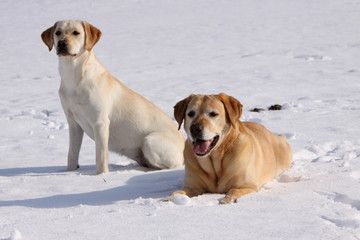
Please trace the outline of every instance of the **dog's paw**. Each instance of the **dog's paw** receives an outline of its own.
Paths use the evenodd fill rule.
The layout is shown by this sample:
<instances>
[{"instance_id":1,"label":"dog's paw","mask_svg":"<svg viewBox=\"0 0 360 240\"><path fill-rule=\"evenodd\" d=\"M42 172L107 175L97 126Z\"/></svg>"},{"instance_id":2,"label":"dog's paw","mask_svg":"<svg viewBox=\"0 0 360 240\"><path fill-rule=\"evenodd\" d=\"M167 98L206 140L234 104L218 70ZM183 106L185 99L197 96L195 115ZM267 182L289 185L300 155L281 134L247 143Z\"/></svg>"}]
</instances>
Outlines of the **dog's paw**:
<instances>
[{"instance_id":1,"label":"dog's paw","mask_svg":"<svg viewBox=\"0 0 360 240\"><path fill-rule=\"evenodd\" d=\"M232 203L235 203L236 201L236 199L228 195L226 196L221 200L219 202L220 206L221 205Z\"/></svg>"},{"instance_id":2,"label":"dog's paw","mask_svg":"<svg viewBox=\"0 0 360 240\"><path fill-rule=\"evenodd\" d=\"M77 164L78 165L68 165L67 170L68 171L74 171L80 168L81 167Z\"/></svg>"},{"instance_id":3,"label":"dog's paw","mask_svg":"<svg viewBox=\"0 0 360 240\"><path fill-rule=\"evenodd\" d=\"M174 197L172 195L168 197L163 199L160 199L159 202L167 202L172 201Z\"/></svg>"}]
</instances>

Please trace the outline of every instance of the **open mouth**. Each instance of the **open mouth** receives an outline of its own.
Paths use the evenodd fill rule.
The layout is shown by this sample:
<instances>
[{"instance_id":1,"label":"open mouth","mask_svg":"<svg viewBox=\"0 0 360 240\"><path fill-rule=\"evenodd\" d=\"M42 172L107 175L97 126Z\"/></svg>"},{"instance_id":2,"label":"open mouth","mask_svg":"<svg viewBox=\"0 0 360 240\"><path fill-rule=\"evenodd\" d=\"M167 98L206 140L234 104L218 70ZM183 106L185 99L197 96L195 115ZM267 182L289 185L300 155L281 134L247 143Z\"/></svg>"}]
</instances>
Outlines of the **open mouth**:
<instances>
[{"instance_id":1,"label":"open mouth","mask_svg":"<svg viewBox=\"0 0 360 240\"><path fill-rule=\"evenodd\" d=\"M197 156L202 157L208 154L216 145L219 139L219 135L216 135L215 137L209 140L196 139L193 143L193 151Z\"/></svg>"}]
</instances>

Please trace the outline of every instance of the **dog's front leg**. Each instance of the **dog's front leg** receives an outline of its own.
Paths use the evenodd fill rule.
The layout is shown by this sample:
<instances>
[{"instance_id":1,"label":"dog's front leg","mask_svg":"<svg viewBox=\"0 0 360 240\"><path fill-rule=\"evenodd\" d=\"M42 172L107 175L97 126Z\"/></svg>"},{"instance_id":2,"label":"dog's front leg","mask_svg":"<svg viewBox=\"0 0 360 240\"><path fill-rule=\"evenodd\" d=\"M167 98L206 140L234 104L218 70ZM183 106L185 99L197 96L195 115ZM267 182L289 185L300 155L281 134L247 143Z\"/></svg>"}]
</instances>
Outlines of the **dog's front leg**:
<instances>
[{"instance_id":1,"label":"dog's front leg","mask_svg":"<svg viewBox=\"0 0 360 240\"><path fill-rule=\"evenodd\" d=\"M78 167L79 169L79 154L82 142L84 132L82 128L74 121L70 119L68 119L69 129L69 141L68 162L68 168L67 166L68 171L72 171L77 169Z\"/></svg>"},{"instance_id":2,"label":"dog's front leg","mask_svg":"<svg viewBox=\"0 0 360 240\"><path fill-rule=\"evenodd\" d=\"M238 200L237 199L246 194L252 193L258 191L253 188L245 187L244 188L236 189L230 189L227 193L225 197L218 203L222 204L234 203Z\"/></svg>"},{"instance_id":3,"label":"dog's front leg","mask_svg":"<svg viewBox=\"0 0 360 240\"><path fill-rule=\"evenodd\" d=\"M96 168L97 174L105 173L109 171L108 168L108 151L109 131L109 127L110 123L108 122L103 122L95 125L94 133L94 137L96 148Z\"/></svg>"}]
</instances>

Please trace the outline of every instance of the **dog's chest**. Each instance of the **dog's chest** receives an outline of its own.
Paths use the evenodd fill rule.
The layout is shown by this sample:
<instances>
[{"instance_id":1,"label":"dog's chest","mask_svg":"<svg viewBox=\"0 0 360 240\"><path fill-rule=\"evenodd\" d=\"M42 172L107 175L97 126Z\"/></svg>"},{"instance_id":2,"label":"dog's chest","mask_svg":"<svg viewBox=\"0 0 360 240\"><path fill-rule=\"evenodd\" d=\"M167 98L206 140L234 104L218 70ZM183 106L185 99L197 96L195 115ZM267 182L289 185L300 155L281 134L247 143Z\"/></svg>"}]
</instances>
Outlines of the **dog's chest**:
<instances>
[{"instance_id":1,"label":"dog's chest","mask_svg":"<svg viewBox=\"0 0 360 240\"><path fill-rule=\"evenodd\" d=\"M61 99L61 101L65 103L65 105L69 108L73 108L76 106L82 106L89 102L90 98L89 89L90 88L85 86L85 87L81 84L80 84L76 86L70 86L72 87L63 86L66 84L61 84L59 91L59 95Z\"/></svg>"},{"instance_id":2,"label":"dog's chest","mask_svg":"<svg viewBox=\"0 0 360 240\"><path fill-rule=\"evenodd\" d=\"M209 157L205 157L207 158L203 158L198 161L200 168L206 173L201 176L205 177L204 182L206 182L211 193L212 192L223 192L224 185L224 181L223 170L221 166L221 161L215 161L211 158Z\"/></svg>"},{"instance_id":3,"label":"dog's chest","mask_svg":"<svg viewBox=\"0 0 360 240\"><path fill-rule=\"evenodd\" d=\"M80 84L80 85L72 89L67 88L62 85L59 90L59 94L62 106L64 111L68 118L73 120L78 123L85 132L91 137L93 134L92 128L93 130L92 122L97 118L97 114L95 110L96 108L93 103L94 102L88 89Z\"/></svg>"},{"instance_id":4,"label":"dog's chest","mask_svg":"<svg viewBox=\"0 0 360 240\"><path fill-rule=\"evenodd\" d=\"M200 168L207 174L201 174L203 182L207 184L208 191L216 193L227 193L230 189L234 187L234 181L242 184L242 178L246 176L245 170L238 161L233 161L225 157L221 159L213 156L211 157L202 158L202 159L198 161Z\"/></svg>"}]
</instances>

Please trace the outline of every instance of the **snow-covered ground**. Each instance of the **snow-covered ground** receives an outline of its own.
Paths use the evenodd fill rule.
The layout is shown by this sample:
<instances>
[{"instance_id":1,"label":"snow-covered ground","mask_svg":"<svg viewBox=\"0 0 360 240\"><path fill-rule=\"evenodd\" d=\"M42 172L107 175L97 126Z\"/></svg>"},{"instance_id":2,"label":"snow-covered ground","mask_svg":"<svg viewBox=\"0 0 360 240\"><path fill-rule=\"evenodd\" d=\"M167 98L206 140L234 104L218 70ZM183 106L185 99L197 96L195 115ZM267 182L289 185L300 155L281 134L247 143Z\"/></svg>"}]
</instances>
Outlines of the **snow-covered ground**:
<instances>
[{"instance_id":1,"label":"snow-covered ground","mask_svg":"<svg viewBox=\"0 0 360 240\"><path fill-rule=\"evenodd\" d=\"M296 1L274 0L181 0L177 1L155 0L90 1L2 0L0 14L0 239L20 240L81 239L333 239L360 239L360 0L302 0ZM149 171L136 165L132 160L110 153L110 173L95 176L94 143L85 136L80 158L81 169L74 172L65 172L68 143L68 127L57 94L60 81L57 68L58 62L54 52L50 53L39 37L42 31L53 25L56 20L69 19L84 19L103 31L102 37L94 49L96 55L111 73L127 85L153 102L171 116L175 103L192 93L210 94L224 92L239 99L244 105L242 120L260 122L276 133L286 134L292 146L294 154L293 167L278 179L266 185L260 192L242 197L235 205L217 205L222 194L204 195L190 199L181 196L168 203L158 202L182 186L184 168L160 171ZM248 111L255 107L265 108L273 104L282 104L285 110L256 113Z\"/></svg>"}]
</instances>

